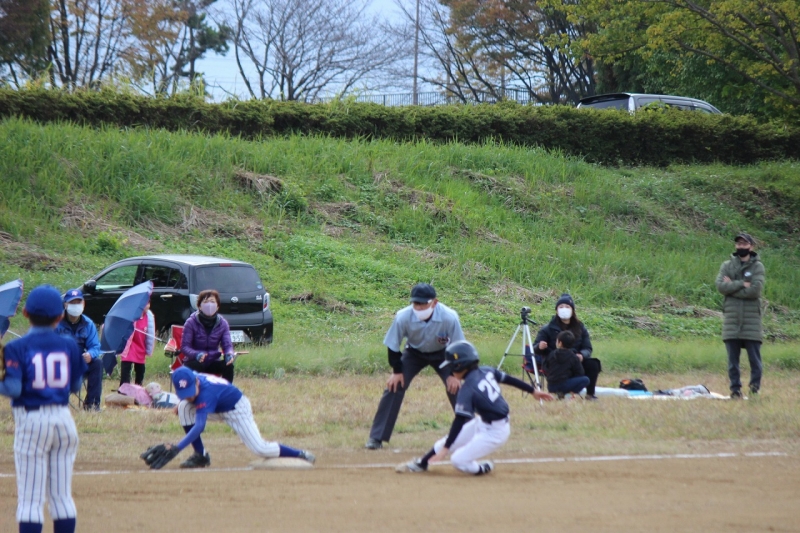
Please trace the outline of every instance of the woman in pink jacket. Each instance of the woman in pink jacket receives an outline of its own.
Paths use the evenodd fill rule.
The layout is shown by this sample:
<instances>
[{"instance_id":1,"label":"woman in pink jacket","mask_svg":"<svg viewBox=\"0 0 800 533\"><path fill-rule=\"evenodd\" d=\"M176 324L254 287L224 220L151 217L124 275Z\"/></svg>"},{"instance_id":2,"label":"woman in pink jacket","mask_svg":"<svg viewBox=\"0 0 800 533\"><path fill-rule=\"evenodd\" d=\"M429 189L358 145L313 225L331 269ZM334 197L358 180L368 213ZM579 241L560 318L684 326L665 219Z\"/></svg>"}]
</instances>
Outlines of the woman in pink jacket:
<instances>
[{"instance_id":1,"label":"woman in pink jacket","mask_svg":"<svg viewBox=\"0 0 800 533\"><path fill-rule=\"evenodd\" d=\"M130 383L132 366L135 373L135 384L141 386L144 380L145 368L145 358L151 356L154 348L155 334L155 322L153 313L149 310L151 305L148 303L141 318L134 323L134 331L121 357L120 385Z\"/></svg>"}]
</instances>

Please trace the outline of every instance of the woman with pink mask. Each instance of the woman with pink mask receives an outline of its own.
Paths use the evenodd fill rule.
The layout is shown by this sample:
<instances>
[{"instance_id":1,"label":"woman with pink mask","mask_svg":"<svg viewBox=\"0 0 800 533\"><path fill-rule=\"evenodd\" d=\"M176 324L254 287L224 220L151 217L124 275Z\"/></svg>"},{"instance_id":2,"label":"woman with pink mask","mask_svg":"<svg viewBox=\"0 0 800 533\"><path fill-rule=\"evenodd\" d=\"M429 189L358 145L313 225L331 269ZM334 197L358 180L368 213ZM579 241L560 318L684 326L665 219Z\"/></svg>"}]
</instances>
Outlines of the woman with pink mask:
<instances>
[{"instance_id":1,"label":"woman with pink mask","mask_svg":"<svg viewBox=\"0 0 800 533\"><path fill-rule=\"evenodd\" d=\"M187 357L183 364L196 372L218 375L232 383L234 376L234 364L235 354L231 340L229 324L219 313L220 295L216 290L204 290L197 297L196 306L198 310L185 321L181 345L181 352Z\"/></svg>"}]
</instances>

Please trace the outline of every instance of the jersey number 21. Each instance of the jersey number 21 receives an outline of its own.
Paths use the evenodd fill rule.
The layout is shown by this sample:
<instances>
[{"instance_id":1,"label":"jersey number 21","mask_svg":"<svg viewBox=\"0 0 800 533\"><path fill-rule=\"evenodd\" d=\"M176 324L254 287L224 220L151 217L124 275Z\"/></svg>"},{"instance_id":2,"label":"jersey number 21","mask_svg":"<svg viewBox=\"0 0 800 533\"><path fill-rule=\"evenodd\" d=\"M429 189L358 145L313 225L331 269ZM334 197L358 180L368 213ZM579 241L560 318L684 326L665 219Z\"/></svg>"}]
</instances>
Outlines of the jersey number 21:
<instances>
[{"instance_id":1,"label":"jersey number 21","mask_svg":"<svg viewBox=\"0 0 800 533\"><path fill-rule=\"evenodd\" d=\"M479 382L478 389L482 391L487 394L488 398L493 402L500 396L500 388L493 374L490 373L485 375L485 378Z\"/></svg>"}]
</instances>

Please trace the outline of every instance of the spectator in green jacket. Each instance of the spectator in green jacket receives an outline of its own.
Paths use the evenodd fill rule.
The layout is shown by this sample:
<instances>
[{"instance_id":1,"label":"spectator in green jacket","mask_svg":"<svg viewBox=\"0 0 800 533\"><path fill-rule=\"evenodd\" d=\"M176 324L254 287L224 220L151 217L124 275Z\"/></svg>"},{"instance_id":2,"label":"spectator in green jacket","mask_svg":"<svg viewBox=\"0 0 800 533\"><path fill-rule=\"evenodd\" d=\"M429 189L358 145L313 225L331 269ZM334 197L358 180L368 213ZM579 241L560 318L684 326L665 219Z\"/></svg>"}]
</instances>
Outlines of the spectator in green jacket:
<instances>
[{"instance_id":1,"label":"spectator in green jacket","mask_svg":"<svg viewBox=\"0 0 800 533\"><path fill-rule=\"evenodd\" d=\"M741 233L734 238L736 249L730 259L721 265L716 281L716 288L724 295L723 316L723 332L722 337L728 353L728 371L730 383L731 398L742 399L739 361L742 347L747 351L751 372L749 386L751 394L757 394L760 389L762 373L762 363L760 349L763 337L761 296L765 281L765 269L754 249L755 241L748 233Z\"/></svg>"}]
</instances>

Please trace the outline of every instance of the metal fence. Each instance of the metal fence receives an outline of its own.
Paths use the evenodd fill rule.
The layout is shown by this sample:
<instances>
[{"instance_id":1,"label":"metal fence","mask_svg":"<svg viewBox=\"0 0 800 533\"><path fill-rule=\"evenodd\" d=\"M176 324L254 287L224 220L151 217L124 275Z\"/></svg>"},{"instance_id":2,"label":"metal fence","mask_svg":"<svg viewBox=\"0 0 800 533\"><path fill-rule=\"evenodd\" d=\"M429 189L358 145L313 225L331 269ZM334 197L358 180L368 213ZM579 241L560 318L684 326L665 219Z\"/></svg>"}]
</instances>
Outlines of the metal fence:
<instances>
[{"instance_id":1,"label":"metal fence","mask_svg":"<svg viewBox=\"0 0 800 533\"><path fill-rule=\"evenodd\" d=\"M487 103L494 104L501 100L514 101L521 104L541 105L543 101L549 101L549 95L544 91L533 92L523 89L506 89L498 90L494 94L487 91L481 91L476 94L466 94L464 99L447 92L440 91L422 92L417 92L417 105L424 106L433 106L464 103L471 104ZM394 93L396 94L360 95L345 95L317 98L315 102L326 103L339 100L353 99L357 102L363 102L374 103L386 106L409 106L414 105L414 93Z\"/></svg>"}]
</instances>

